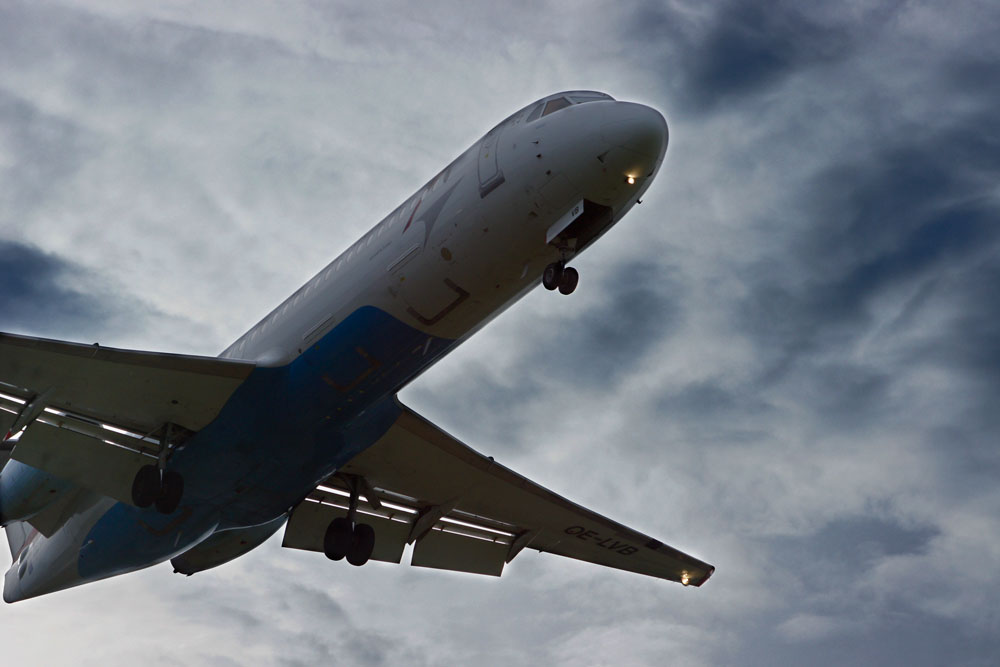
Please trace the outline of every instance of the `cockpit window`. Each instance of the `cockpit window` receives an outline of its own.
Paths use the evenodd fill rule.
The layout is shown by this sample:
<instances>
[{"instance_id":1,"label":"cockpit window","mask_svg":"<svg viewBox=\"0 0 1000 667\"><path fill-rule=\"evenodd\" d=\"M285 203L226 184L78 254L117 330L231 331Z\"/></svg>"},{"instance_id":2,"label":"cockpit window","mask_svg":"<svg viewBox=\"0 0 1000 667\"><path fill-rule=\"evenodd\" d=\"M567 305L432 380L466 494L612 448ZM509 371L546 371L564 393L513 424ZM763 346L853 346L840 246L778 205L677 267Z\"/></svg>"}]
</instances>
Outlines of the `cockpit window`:
<instances>
[{"instance_id":1,"label":"cockpit window","mask_svg":"<svg viewBox=\"0 0 1000 667\"><path fill-rule=\"evenodd\" d=\"M543 117L561 109L565 108L571 105L570 101L564 97L560 97L549 101L545 105L541 115Z\"/></svg>"},{"instance_id":2,"label":"cockpit window","mask_svg":"<svg viewBox=\"0 0 1000 667\"><path fill-rule=\"evenodd\" d=\"M614 97L595 91L575 91L566 93L552 99L540 101L531 107L524 117L526 123L530 123L540 118L572 105L598 101L614 101Z\"/></svg>"},{"instance_id":3,"label":"cockpit window","mask_svg":"<svg viewBox=\"0 0 1000 667\"><path fill-rule=\"evenodd\" d=\"M576 104L599 101L606 101L615 99L610 96L602 93L594 92L581 92L570 94L571 101Z\"/></svg>"}]
</instances>

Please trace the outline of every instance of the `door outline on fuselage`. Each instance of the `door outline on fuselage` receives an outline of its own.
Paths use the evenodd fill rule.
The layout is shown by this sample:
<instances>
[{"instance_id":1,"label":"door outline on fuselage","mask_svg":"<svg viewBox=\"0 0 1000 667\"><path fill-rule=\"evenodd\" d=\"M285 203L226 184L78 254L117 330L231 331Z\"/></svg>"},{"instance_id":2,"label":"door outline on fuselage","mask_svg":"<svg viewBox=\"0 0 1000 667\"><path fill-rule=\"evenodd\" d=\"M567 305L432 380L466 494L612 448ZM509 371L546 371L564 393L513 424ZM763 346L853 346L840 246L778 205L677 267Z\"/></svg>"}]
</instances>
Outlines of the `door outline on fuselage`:
<instances>
[{"instance_id":1,"label":"door outline on fuselage","mask_svg":"<svg viewBox=\"0 0 1000 667\"><path fill-rule=\"evenodd\" d=\"M412 306L408 306L406 312L423 324L427 326L432 326L440 321L469 297L470 293L455 283L449 278L445 278L442 283L451 290L457 294L456 298L445 306L434 315L430 317L426 317L420 313Z\"/></svg>"},{"instance_id":2,"label":"door outline on fuselage","mask_svg":"<svg viewBox=\"0 0 1000 667\"><path fill-rule=\"evenodd\" d=\"M387 267L392 283L390 290L394 297L402 299L407 314L424 326L432 326L438 323L470 297L470 293L454 282L451 278L445 277L439 281L422 282L420 287L415 287L411 284L415 278L419 279L419 271L429 269L426 265L420 266L421 261L426 259L428 235L426 231L426 222L424 218L416 218L409 227L408 232L424 242L413 245ZM447 235L438 242L443 243Z\"/></svg>"},{"instance_id":3,"label":"door outline on fuselage","mask_svg":"<svg viewBox=\"0 0 1000 667\"><path fill-rule=\"evenodd\" d=\"M502 126L498 126L485 135L480 144L478 152L478 166L479 188L480 197L484 198L491 192L505 182L505 177L498 163L498 153L497 149L499 137L502 131Z\"/></svg>"}]
</instances>

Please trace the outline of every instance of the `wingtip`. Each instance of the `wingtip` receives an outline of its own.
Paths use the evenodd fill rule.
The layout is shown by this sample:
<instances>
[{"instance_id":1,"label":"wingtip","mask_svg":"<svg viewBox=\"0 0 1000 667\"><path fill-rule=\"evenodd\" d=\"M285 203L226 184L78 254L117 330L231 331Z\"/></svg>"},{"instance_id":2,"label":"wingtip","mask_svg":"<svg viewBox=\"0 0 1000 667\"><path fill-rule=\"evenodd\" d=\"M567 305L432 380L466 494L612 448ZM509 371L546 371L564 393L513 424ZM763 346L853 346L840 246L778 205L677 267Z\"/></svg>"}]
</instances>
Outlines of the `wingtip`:
<instances>
[{"instance_id":1,"label":"wingtip","mask_svg":"<svg viewBox=\"0 0 1000 667\"><path fill-rule=\"evenodd\" d=\"M714 574L715 570L715 566L710 566L702 578L696 582L691 582L693 586L699 587L707 581Z\"/></svg>"}]
</instances>

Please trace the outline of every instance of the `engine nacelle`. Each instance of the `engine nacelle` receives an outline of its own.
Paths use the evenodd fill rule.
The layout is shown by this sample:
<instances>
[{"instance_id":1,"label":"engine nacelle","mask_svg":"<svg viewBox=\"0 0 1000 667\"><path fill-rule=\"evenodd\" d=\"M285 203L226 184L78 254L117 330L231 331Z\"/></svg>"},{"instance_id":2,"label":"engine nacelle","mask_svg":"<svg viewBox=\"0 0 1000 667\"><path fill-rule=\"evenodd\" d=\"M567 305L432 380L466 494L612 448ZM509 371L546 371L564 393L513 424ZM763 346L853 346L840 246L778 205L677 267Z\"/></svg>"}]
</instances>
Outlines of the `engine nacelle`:
<instances>
[{"instance_id":1,"label":"engine nacelle","mask_svg":"<svg viewBox=\"0 0 1000 667\"><path fill-rule=\"evenodd\" d=\"M229 529L215 533L194 547L171 560L175 572L188 575L209 569L225 563L252 550L264 542L276 532L287 520L287 515L282 515L270 522L253 527Z\"/></svg>"},{"instance_id":2,"label":"engine nacelle","mask_svg":"<svg viewBox=\"0 0 1000 667\"><path fill-rule=\"evenodd\" d=\"M23 521L29 519L50 504L59 498L73 485L44 471L12 459L7 461L0 473L0 525L5 525L12 521Z\"/></svg>"}]
</instances>

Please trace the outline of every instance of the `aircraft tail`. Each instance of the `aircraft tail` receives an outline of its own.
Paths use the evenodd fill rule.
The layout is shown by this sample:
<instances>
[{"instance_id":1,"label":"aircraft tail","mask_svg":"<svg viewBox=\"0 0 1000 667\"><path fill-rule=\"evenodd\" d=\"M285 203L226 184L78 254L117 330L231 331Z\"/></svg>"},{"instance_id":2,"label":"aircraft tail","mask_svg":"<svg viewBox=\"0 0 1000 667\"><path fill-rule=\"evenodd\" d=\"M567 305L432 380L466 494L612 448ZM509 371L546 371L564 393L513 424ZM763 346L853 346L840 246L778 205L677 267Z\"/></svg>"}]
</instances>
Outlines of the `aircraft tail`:
<instances>
[{"instance_id":1,"label":"aircraft tail","mask_svg":"<svg viewBox=\"0 0 1000 667\"><path fill-rule=\"evenodd\" d=\"M30 533L28 524L24 522L14 521L5 526L7 538L12 558L16 558L28 537L29 531Z\"/></svg>"}]
</instances>

